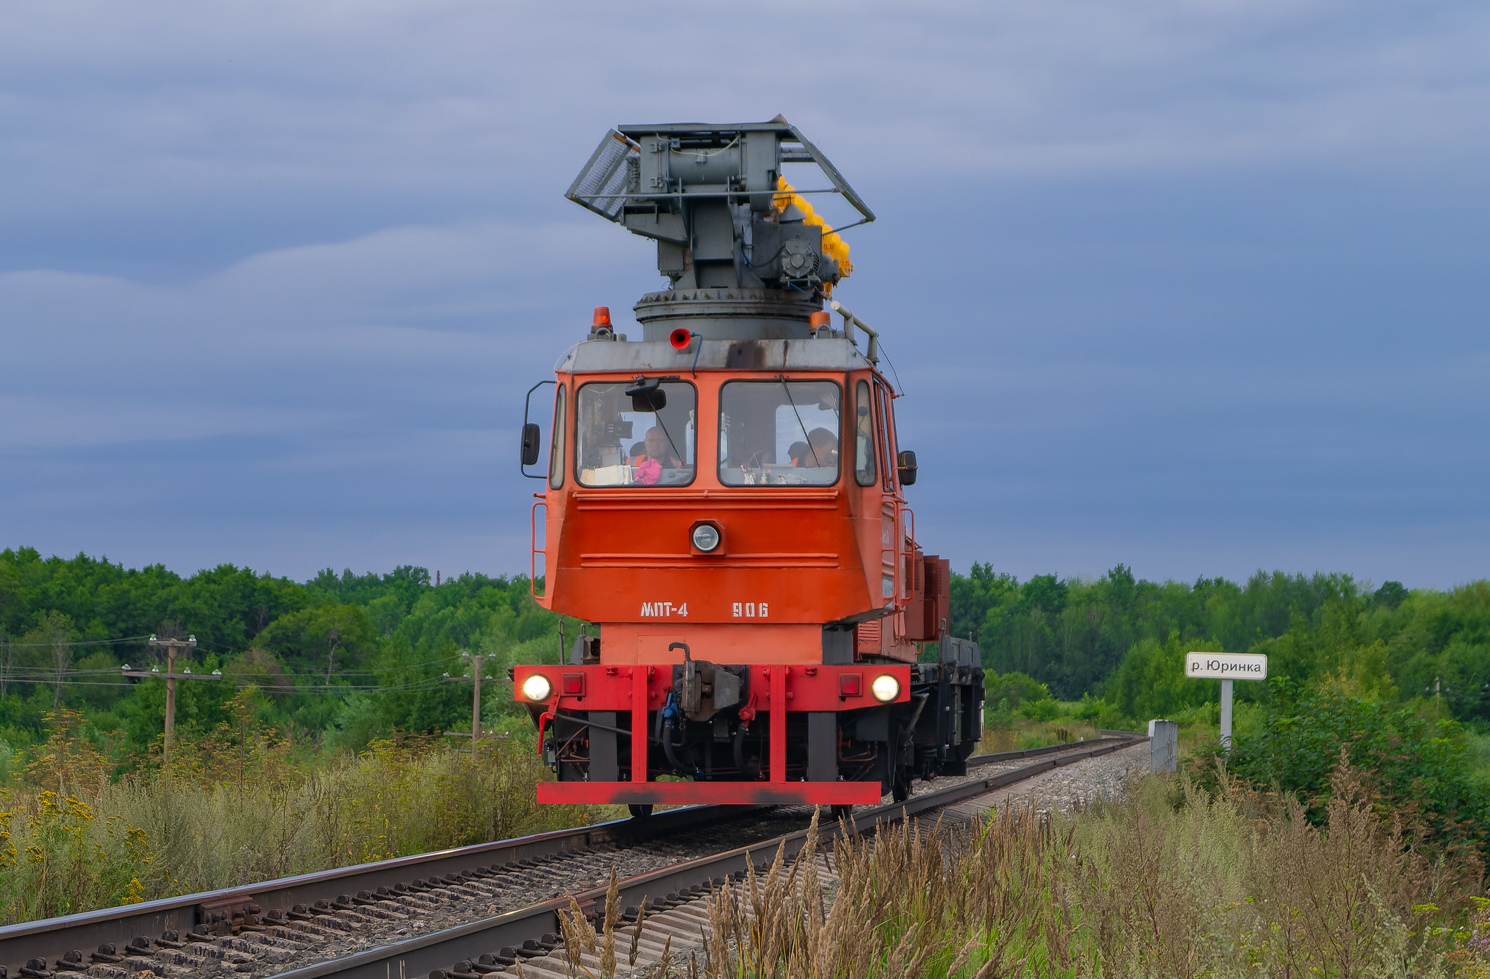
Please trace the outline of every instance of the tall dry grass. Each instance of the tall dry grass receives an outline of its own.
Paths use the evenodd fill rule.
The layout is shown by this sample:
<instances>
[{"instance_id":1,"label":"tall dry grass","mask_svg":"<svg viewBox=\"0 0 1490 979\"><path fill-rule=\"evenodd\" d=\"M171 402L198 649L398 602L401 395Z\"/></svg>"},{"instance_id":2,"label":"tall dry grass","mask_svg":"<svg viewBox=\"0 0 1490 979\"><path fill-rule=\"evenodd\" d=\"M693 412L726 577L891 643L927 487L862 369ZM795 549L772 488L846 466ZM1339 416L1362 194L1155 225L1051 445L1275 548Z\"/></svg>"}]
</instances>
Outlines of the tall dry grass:
<instances>
[{"instance_id":1,"label":"tall dry grass","mask_svg":"<svg viewBox=\"0 0 1490 979\"><path fill-rule=\"evenodd\" d=\"M86 767L73 779L62 768L35 772L38 788L5 790L0 797L0 923L23 921L503 838L593 821L600 813L590 807L537 807L532 786L548 775L529 745L496 743L473 754L426 742L376 742L361 754L292 765L270 745L245 746L241 763L209 771L185 757L177 770L113 782Z\"/></svg>"},{"instance_id":2,"label":"tall dry grass","mask_svg":"<svg viewBox=\"0 0 1490 979\"><path fill-rule=\"evenodd\" d=\"M778 862L768 873L723 890L713 899L714 937L696 972L711 977L1060 977L1339 977L1343 979L1483 975L1488 916L1476 906L1481 867L1430 859L1413 849L1401 829L1375 816L1354 772L1339 771L1325 827L1312 826L1297 802L1234 790L1216 796L1174 779L1148 778L1126 804L1105 806L1069 819L1050 819L1028 808L1009 808L973 826L885 825L875 837L841 840L831 851L837 878L819 888L810 861Z\"/></svg>"}]
</instances>

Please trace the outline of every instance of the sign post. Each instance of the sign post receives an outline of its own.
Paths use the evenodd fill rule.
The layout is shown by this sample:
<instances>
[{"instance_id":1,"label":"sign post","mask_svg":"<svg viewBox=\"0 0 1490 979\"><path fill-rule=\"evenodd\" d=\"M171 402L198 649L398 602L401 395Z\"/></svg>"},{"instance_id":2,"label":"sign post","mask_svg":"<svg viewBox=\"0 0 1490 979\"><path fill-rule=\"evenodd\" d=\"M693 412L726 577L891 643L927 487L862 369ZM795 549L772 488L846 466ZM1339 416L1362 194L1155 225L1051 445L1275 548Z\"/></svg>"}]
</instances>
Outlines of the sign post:
<instances>
[{"instance_id":1,"label":"sign post","mask_svg":"<svg viewBox=\"0 0 1490 979\"><path fill-rule=\"evenodd\" d=\"M1223 751L1229 751L1232 738L1233 681L1237 679L1254 680L1265 680L1267 675L1267 656L1262 654L1212 652L1189 652L1186 657L1185 673L1187 677L1198 679L1217 679L1221 680L1220 736Z\"/></svg>"}]
</instances>

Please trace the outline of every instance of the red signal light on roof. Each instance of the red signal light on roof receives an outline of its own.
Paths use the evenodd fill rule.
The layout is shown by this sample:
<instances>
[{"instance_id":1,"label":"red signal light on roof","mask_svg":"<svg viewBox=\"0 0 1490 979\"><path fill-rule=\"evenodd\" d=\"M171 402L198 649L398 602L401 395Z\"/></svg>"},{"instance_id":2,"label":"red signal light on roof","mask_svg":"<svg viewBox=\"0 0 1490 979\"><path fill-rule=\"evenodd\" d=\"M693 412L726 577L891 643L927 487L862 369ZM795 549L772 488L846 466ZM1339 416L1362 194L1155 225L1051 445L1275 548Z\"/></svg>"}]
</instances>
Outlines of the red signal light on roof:
<instances>
[{"instance_id":1,"label":"red signal light on roof","mask_svg":"<svg viewBox=\"0 0 1490 979\"><path fill-rule=\"evenodd\" d=\"M680 327L671 331L669 338L670 344L677 350L681 351L687 349L691 342L692 335L688 329Z\"/></svg>"},{"instance_id":2,"label":"red signal light on roof","mask_svg":"<svg viewBox=\"0 0 1490 979\"><path fill-rule=\"evenodd\" d=\"M830 321L830 314L825 311L820 311L809 314L809 326L814 331L818 329L829 325Z\"/></svg>"},{"instance_id":3,"label":"red signal light on roof","mask_svg":"<svg viewBox=\"0 0 1490 979\"><path fill-rule=\"evenodd\" d=\"M611 326L610 312L608 306L596 306L594 310L592 322L592 328L607 327Z\"/></svg>"}]
</instances>

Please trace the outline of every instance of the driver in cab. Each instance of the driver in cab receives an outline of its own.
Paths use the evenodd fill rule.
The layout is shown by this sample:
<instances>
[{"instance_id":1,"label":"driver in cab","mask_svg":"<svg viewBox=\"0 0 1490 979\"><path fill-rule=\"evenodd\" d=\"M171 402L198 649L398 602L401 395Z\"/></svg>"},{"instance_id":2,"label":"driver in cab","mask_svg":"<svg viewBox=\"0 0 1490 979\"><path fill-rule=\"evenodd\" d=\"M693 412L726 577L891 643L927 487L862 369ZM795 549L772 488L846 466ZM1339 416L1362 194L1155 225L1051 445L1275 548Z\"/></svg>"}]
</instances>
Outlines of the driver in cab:
<instances>
[{"instance_id":1,"label":"driver in cab","mask_svg":"<svg viewBox=\"0 0 1490 979\"><path fill-rule=\"evenodd\" d=\"M641 450L630 458L629 463L633 469L633 482L644 485L655 485L660 480L663 469L677 469L682 467L682 462L673 453L667 434L661 426L655 426L646 432L645 441L637 447Z\"/></svg>"},{"instance_id":2,"label":"driver in cab","mask_svg":"<svg viewBox=\"0 0 1490 979\"><path fill-rule=\"evenodd\" d=\"M793 445L791 455L793 466L803 468L836 468L838 461L838 441L835 435L825 428L815 428L808 436L808 441L805 445L799 442Z\"/></svg>"}]
</instances>

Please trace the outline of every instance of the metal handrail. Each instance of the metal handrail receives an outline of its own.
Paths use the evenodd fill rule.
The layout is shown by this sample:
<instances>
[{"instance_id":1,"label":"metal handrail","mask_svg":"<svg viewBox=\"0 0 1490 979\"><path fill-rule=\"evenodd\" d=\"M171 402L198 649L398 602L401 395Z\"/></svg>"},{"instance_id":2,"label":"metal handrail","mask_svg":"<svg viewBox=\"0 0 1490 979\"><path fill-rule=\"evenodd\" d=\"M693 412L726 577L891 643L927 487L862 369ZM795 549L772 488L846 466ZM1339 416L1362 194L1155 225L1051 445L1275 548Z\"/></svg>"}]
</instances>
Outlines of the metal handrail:
<instances>
[{"instance_id":1,"label":"metal handrail","mask_svg":"<svg viewBox=\"0 0 1490 979\"><path fill-rule=\"evenodd\" d=\"M917 544L915 536L915 517L914 510L904 501L897 498L897 508L910 518L905 523L906 529L902 535L906 556L914 556L917 549ZM908 588L902 586L901 593L901 608L908 606L910 597ZM897 564L897 570L904 574L904 560Z\"/></svg>"},{"instance_id":2,"label":"metal handrail","mask_svg":"<svg viewBox=\"0 0 1490 979\"><path fill-rule=\"evenodd\" d=\"M549 569L545 566L545 594L540 596L536 590L536 558L539 551L536 540L536 512L538 507L543 506L547 512L547 500L542 498L540 494L534 494L537 498L530 509L530 594L541 606L546 608L547 590L546 574ZM545 558L546 556L546 540L545 542Z\"/></svg>"},{"instance_id":3,"label":"metal handrail","mask_svg":"<svg viewBox=\"0 0 1490 979\"><path fill-rule=\"evenodd\" d=\"M865 333L868 339L866 358L873 364L878 365L878 332L872 328L836 300L831 300L829 305L832 310L839 313L843 318L846 326L850 324L856 326Z\"/></svg>"}]
</instances>

